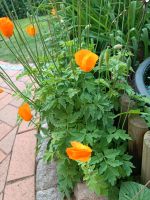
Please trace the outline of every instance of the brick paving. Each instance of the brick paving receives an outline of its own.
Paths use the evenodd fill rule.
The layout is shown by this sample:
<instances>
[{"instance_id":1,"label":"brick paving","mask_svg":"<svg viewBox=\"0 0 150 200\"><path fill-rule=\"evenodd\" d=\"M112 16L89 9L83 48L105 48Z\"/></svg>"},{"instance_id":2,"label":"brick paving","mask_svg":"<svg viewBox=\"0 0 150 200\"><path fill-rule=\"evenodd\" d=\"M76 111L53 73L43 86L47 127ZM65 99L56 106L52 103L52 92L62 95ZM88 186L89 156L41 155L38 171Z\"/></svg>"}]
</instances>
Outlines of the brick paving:
<instances>
[{"instance_id":1,"label":"brick paving","mask_svg":"<svg viewBox=\"0 0 150 200\"><path fill-rule=\"evenodd\" d=\"M36 136L35 138L36 131L33 126L28 126L28 122L23 122L18 128L17 121L17 114L18 108L22 102L21 100L17 100L11 95L12 93L11 89L0 79L0 87L4 89L4 92L0 94L0 200L35 200L35 158ZM21 90L24 89L27 78L20 80L16 80L16 75L20 72L16 66L11 67L8 63L4 63L0 61L0 65L4 65L5 71L9 74L16 84Z\"/></svg>"}]
</instances>

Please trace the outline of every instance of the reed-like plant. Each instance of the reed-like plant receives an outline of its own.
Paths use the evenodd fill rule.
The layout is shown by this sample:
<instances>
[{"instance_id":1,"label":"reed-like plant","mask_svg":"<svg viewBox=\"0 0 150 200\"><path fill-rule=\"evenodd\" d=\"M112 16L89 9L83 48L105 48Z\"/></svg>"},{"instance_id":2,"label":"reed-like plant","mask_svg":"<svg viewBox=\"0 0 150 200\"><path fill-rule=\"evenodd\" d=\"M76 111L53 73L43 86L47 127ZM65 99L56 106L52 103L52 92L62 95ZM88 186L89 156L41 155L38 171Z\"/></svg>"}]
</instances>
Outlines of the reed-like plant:
<instances>
[{"instance_id":1,"label":"reed-like plant","mask_svg":"<svg viewBox=\"0 0 150 200\"><path fill-rule=\"evenodd\" d=\"M70 1L66 1L67 10L67 14L66 16L69 21L70 18L70 23L71 27L75 27L72 23L72 15L75 15L74 20L77 25L80 20L81 30L83 30L85 26L89 26L88 37L87 32L83 32L84 36L88 38L90 37L94 39L97 46L97 51L101 51L99 50L105 48L108 46L113 46L118 43L123 45L126 48L132 51L134 55L133 60L133 65L137 65L143 59L148 57L150 53L149 52L149 42L145 42L149 40L149 19L150 7L149 2L132 0L121 0L117 1L111 0L93 0L79 1L74 0ZM75 32L78 32L77 28Z\"/></svg>"}]
</instances>

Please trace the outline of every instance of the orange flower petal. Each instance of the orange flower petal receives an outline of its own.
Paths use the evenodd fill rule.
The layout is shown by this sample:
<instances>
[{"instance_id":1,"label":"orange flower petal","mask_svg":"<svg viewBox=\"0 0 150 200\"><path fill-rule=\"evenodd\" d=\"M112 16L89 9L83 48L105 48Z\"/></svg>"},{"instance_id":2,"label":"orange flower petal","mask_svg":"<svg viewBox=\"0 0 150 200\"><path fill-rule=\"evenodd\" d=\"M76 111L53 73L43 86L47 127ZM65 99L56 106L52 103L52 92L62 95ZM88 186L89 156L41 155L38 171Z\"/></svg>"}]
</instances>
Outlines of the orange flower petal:
<instances>
[{"instance_id":1,"label":"orange flower petal","mask_svg":"<svg viewBox=\"0 0 150 200\"><path fill-rule=\"evenodd\" d=\"M86 72L88 72L92 70L95 66L98 59L98 56L94 53L88 50L87 50L81 49L83 50L79 50L75 55L75 59L76 63L80 68L82 70Z\"/></svg>"},{"instance_id":2,"label":"orange flower petal","mask_svg":"<svg viewBox=\"0 0 150 200\"><path fill-rule=\"evenodd\" d=\"M92 149L89 147L80 143L81 142L72 141L71 144L75 149L80 149L85 150L89 152L92 152Z\"/></svg>"},{"instance_id":3,"label":"orange flower petal","mask_svg":"<svg viewBox=\"0 0 150 200\"><path fill-rule=\"evenodd\" d=\"M80 66L80 67L83 71L88 72L92 70L95 66L98 59L98 56L95 54L91 52L91 53L88 54L83 58L82 63Z\"/></svg>"},{"instance_id":4,"label":"orange flower petal","mask_svg":"<svg viewBox=\"0 0 150 200\"><path fill-rule=\"evenodd\" d=\"M7 17L3 17L1 18L0 19L0 30L1 32L4 36L9 38L13 35L14 31L14 25L12 21Z\"/></svg>"},{"instance_id":5,"label":"orange flower petal","mask_svg":"<svg viewBox=\"0 0 150 200\"><path fill-rule=\"evenodd\" d=\"M33 25L30 25L26 27L26 31L28 35L32 37L36 36L37 32L37 27Z\"/></svg>"},{"instance_id":6,"label":"orange flower petal","mask_svg":"<svg viewBox=\"0 0 150 200\"><path fill-rule=\"evenodd\" d=\"M76 64L80 66L82 63L83 58L88 54L92 52L91 51L84 49L80 50L79 51L75 53L75 58Z\"/></svg>"},{"instance_id":7,"label":"orange flower petal","mask_svg":"<svg viewBox=\"0 0 150 200\"><path fill-rule=\"evenodd\" d=\"M82 162L86 162L89 161L89 160L91 156L91 152L89 152L82 150L84 151L80 150L76 150L73 148L67 148L66 151L67 154L70 159L74 160L78 160Z\"/></svg>"},{"instance_id":8,"label":"orange flower petal","mask_svg":"<svg viewBox=\"0 0 150 200\"><path fill-rule=\"evenodd\" d=\"M1 87L0 89L0 93L3 93L4 91Z\"/></svg>"},{"instance_id":9,"label":"orange flower petal","mask_svg":"<svg viewBox=\"0 0 150 200\"><path fill-rule=\"evenodd\" d=\"M77 160L82 162L86 162L89 161L89 160L91 156L92 149L89 147L80 143L80 142L73 141L72 143L71 141L71 145L74 147L67 148L66 151L67 154L69 158L73 160Z\"/></svg>"},{"instance_id":10,"label":"orange flower petal","mask_svg":"<svg viewBox=\"0 0 150 200\"><path fill-rule=\"evenodd\" d=\"M33 116L32 116L30 108L28 104L26 103L23 104L23 105L19 107L18 112L19 116L26 121L30 121L31 120Z\"/></svg>"}]
</instances>

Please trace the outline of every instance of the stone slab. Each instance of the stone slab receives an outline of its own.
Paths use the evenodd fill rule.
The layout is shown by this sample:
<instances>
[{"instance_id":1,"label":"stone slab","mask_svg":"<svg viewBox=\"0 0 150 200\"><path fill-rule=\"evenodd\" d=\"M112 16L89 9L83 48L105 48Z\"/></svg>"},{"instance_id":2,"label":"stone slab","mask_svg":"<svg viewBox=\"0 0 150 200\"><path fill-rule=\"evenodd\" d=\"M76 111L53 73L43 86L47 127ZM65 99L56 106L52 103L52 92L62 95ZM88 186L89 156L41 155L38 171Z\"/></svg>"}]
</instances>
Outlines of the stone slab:
<instances>
[{"instance_id":1,"label":"stone slab","mask_svg":"<svg viewBox=\"0 0 150 200\"><path fill-rule=\"evenodd\" d=\"M87 184L82 183L78 183L76 187L75 186L74 195L76 200L107 200L106 198L101 196L101 197L96 195L95 193L90 191L86 185Z\"/></svg>"},{"instance_id":2,"label":"stone slab","mask_svg":"<svg viewBox=\"0 0 150 200\"><path fill-rule=\"evenodd\" d=\"M49 138L45 139L44 139L42 144L41 145L40 149L36 158L36 162L38 162L41 158L42 160L45 153L47 147L48 141L49 143Z\"/></svg>"},{"instance_id":3,"label":"stone slab","mask_svg":"<svg viewBox=\"0 0 150 200\"><path fill-rule=\"evenodd\" d=\"M50 188L55 187L57 186L57 182L56 169L56 162L54 162L54 161L48 164L43 161L44 160L39 160L37 167L36 182L36 189L37 191L46 190Z\"/></svg>"},{"instance_id":4,"label":"stone slab","mask_svg":"<svg viewBox=\"0 0 150 200\"><path fill-rule=\"evenodd\" d=\"M56 188L50 188L50 189L37 192L36 199L37 200L61 200L61 199Z\"/></svg>"}]
</instances>

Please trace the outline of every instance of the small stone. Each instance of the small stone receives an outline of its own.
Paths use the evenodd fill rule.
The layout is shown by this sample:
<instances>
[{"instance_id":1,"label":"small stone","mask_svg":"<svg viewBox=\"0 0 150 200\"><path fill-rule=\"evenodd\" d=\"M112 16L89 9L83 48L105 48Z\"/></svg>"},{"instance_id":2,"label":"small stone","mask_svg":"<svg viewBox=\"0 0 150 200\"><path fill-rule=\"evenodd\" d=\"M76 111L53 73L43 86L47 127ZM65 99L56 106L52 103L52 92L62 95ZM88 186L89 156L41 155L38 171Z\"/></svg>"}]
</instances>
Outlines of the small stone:
<instances>
[{"instance_id":1,"label":"small stone","mask_svg":"<svg viewBox=\"0 0 150 200\"><path fill-rule=\"evenodd\" d=\"M116 45L112 48L117 49L122 49L123 45L119 44Z\"/></svg>"},{"instance_id":2,"label":"small stone","mask_svg":"<svg viewBox=\"0 0 150 200\"><path fill-rule=\"evenodd\" d=\"M39 191L46 190L52 187L56 187L57 186L57 182L56 167L56 162L52 161L52 162L47 164L47 163L42 160L39 160L37 167L36 182L36 190Z\"/></svg>"},{"instance_id":3,"label":"small stone","mask_svg":"<svg viewBox=\"0 0 150 200\"><path fill-rule=\"evenodd\" d=\"M50 189L37 192L36 199L37 200L60 200L61 199L59 194L56 188L54 187L52 188L50 188Z\"/></svg>"},{"instance_id":4,"label":"small stone","mask_svg":"<svg viewBox=\"0 0 150 200\"><path fill-rule=\"evenodd\" d=\"M88 186L87 188L86 184L82 183L78 183L76 187L75 188L74 192L75 198L77 200L108 200L104 197L100 196L99 197L93 192L89 191Z\"/></svg>"}]
</instances>

